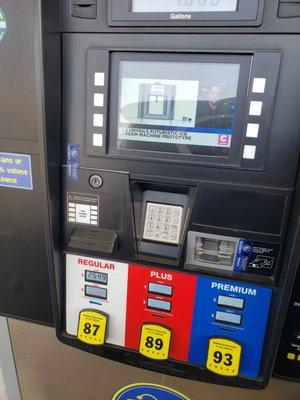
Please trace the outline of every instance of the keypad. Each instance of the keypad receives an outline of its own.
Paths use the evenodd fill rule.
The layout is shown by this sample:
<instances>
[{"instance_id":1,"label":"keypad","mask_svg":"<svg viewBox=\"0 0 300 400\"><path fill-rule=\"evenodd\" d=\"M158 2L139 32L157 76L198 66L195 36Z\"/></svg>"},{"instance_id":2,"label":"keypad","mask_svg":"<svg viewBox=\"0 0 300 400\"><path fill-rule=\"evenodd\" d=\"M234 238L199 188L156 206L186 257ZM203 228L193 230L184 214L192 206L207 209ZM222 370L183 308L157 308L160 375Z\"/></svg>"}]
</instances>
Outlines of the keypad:
<instances>
[{"instance_id":1,"label":"keypad","mask_svg":"<svg viewBox=\"0 0 300 400\"><path fill-rule=\"evenodd\" d=\"M174 244L179 244L181 231L183 208L182 206L178 206L163 204L152 203L148 202L146 208L146 213L143 236L143 239L148 240L167 243Z\"/></svg>"}]
</instances>

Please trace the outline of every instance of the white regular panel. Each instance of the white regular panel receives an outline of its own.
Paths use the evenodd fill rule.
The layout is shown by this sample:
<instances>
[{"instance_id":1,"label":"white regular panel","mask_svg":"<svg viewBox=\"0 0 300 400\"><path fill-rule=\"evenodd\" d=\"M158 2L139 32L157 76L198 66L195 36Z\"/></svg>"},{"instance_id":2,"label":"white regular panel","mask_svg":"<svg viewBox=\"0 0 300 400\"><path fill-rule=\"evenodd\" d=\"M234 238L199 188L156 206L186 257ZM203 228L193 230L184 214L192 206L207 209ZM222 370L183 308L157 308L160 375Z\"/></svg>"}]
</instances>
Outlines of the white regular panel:
<instances>
[{"instance_id":1,"label":"white regular panel","mask_svg":"<svg viewBox=\"0 0 300 400\"><path fill-rule=\"evenodd\" d=\"M124 346L125 342L125 330L126 316L127 294L128 268L128 264L81 256L67 254L66 259L66 329L68 334L73 335L77 334L78 317L81 310L89 308L101 311L109 315L109 329L107 342L115 345ZM104 285L85 281L85 271L101 272L107 275L108 284ZM85 285L99 287L107 289L107 300L85 296Z\"/></svg>"}]
</instances>

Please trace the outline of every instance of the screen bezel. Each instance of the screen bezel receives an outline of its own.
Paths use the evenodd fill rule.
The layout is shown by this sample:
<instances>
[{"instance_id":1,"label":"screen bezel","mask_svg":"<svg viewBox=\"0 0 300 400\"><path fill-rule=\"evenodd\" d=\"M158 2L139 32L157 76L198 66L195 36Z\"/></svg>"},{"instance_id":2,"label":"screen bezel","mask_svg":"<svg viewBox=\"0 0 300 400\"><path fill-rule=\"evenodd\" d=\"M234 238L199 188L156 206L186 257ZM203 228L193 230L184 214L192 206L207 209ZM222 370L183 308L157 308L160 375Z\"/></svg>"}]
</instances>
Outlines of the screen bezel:
<instances>
[{"instance_id":1,"label":"screen bezel","mask_svg":"<svg viewBox=\"0 0 300 400\"><path fill-rule=\"evenodd\" d=\"M214 26L235 25L258 25L261 23L264 0L252 0L250 3L249 0L238 0L238 11L218 12L183 12L183 14L189 14L191 18L185 19L172 19L171 14L181 14L177 12L132 12L132 0L110 0L110 4L109 25L114 26L122 25L127 26L181 26L193 26L210 25Z\"/></svg>"},{"instance_id":2,"label":"screen bezel","mask_svg":"<svg viewBox=\"0 0 300 400\"><path fill-rule=\"evenodd\" d=\"M109 138L108 155L124 158L145 159L164 162L184 161L186 163L239 166L240 162L240 156L244 138L244 119L250 76L250 71L252 55L226 54L210 54L178 53L112 52L110 59L110 85L111 89L110 100L110 109ZM232 141L228 156L224 157L216 156L166 152L156 150L152 151L145 148L141 149L124 149L118 148L118 125L119 95L120 61L142 61L173 62L215 63L236 63L240 64L240 72L238 81L237 96L237 106L232 135ZM142 142L139 144L146 144L147 148L147 142ZM157 144L159 149L159 142Z\"/></svg>"}]
</instances>

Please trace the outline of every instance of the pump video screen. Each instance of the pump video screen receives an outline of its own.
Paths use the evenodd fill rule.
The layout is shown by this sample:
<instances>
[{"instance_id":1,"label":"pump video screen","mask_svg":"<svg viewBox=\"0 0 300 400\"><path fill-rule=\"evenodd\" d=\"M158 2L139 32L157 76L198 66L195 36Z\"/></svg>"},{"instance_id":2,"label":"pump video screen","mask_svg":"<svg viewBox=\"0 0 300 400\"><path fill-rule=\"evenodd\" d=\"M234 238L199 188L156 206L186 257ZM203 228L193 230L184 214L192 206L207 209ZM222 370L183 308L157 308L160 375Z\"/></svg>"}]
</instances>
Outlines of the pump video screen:
<instances>
[{"instance_id":1,"label":"pump video screen","mask_svg":"<svg viewBox=\"0 0 300 400\"><path fill-rule=\"evenodd\" d=\"M237 11L238 0L163 0L165 1L157 0L132 0L132 12L228 12Z\"/></svg>"},{"instance_id":2,"label":"pump video screen","mask_svg":"<svg viewBox=\"0 0 300 400\"><path fill-rule=\"evenodd\" d=\"M121 149L142 150L147 151L180 153L211 156L228 157L232 142L236 112L237 95L240 70L240 63L214 62L149 61L130 61L120 60L119 65L118 124L118 136L117 147Z\"/></svg>"}]
</instances>

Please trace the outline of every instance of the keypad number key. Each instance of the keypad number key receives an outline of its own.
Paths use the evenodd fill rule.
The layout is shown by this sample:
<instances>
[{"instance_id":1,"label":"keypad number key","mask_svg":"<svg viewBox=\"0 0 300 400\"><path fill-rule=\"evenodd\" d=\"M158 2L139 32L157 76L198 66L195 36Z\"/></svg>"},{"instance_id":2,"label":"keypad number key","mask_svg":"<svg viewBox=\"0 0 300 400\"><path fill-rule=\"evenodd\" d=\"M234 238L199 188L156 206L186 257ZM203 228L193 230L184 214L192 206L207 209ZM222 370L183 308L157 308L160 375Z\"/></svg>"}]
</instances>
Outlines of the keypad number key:
<instances>
[{"instance_id":1,"label":"keypad number key","mask_svg":"<svg viewBox=\"0 0 300 400\"><path fill-rule=\"evenodd\" d=\"M105 314L96 310L82 310L79 315L77 337L82 342L92 345L102 345L105 343L107 336L108 316Z\"/></svg>"},{"instance_id":2,"label":"keypad number key","mask_svg":"<svg viewBox=\"0 0 300 400\"><path fill-rule=\"evenodd\" d=\"M140 354L152 359L157 360L166 360L169 358L169 354L171 341L171 331L169 328L159 325L148 323L150 324L143 324L142 328L139 349Z\"/></svg>"},{"instance_id":3,"label":"keypad number key","mask_svg":"<svg viewBox=\"0 0 300 400\"><path fill-rule=\"evenodd\" d=\"M208 346L208 352L206 364L206 368L212 372L217 373L215 374L231 377L237 376L239 373L240 363L241 359L242 347L239 343L228 339L222 338L210 338Z\"/></svg>"}]
</instances>

